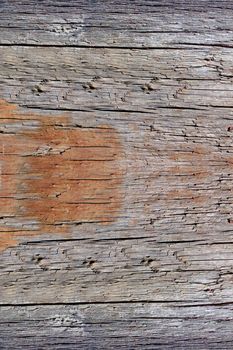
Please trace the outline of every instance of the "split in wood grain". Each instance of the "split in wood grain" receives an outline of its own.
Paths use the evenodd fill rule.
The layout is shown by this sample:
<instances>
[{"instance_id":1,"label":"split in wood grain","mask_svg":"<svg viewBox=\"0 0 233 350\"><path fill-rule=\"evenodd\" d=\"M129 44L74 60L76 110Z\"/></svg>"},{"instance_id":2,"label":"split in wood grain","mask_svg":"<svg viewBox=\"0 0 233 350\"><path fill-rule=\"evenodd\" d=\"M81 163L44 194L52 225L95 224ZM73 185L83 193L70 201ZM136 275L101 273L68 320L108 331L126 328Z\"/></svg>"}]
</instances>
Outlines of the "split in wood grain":
<instances>
[{"instance_id":1,"label":"split in wood grain","mask_svg":"<svg viewBox=\"0 0 233 350\"><path fill-rule=\"evenodd\" d=\"M122 199L121 187L123 175L123 171L121 166L122 150L121 141L117 132L111 126L101 126L90 128L76 127L69 116L60 115L56 117L24 113L15 106L1 99L0 106L0 147L1 182L0 186L1 218L0 229L1 233L0 242L0 250L16 245L20 237L53 233L65 235L69 233L69 227L71 223L89 222L110 223L115 220L120 211ZM7 220L7 225L3 223Z\"/></svg>"}]
</instances>

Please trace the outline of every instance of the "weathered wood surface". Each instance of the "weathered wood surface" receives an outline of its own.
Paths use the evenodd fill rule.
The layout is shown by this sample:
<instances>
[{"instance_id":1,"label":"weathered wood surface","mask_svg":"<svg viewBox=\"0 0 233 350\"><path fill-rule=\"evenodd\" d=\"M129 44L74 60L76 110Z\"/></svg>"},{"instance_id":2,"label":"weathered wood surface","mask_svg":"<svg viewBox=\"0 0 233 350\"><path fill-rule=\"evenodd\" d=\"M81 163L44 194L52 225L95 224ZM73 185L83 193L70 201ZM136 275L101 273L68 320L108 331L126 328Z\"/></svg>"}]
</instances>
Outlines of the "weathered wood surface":
<instances>
[{"instance_id":1,"label":"weathered wood surface","mask_svg":"<svg viewBox=\"0 0 233 350\"><path fill-rule=\"evenodd\" d=\"M233 159L232 143L233 121L233 5L231 1L160 1L1 1L0 6L0 157L1 175L0 198L0 349L233 349L233 250L232 181Z\"/></svg>"}]
</instances>

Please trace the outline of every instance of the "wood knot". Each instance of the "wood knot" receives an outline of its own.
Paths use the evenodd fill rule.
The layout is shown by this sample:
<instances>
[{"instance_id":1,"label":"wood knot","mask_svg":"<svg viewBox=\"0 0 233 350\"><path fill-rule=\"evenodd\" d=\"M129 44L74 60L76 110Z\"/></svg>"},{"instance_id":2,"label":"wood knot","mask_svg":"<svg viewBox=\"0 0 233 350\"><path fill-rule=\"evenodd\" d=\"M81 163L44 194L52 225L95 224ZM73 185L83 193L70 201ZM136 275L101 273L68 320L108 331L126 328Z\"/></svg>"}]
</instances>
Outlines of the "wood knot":
<instances>
[{"instance_id":1,"label":"wood knot","mask_svg":"<svg viewBox=\"0 0 233 350\"><path fill-rule=\"evenodd\" d=\"M154 259L149 256L144 257L141 261L141 265L142 264L147 267L149 267L153 272L157 272L159 271L158 266L158 262Z\"/></svg>"},{"instance_id":2,"label":"wood knot","mask_svg":"<svg viewBox=\"0 0 233 350\"><path fill-rule=\"evenodd\" d=\"M89 257L83 261L83 265L91 269L93 272L97 273L101 272L97 269L97 261L90 257Z\"/></svg>"}]
</instances>

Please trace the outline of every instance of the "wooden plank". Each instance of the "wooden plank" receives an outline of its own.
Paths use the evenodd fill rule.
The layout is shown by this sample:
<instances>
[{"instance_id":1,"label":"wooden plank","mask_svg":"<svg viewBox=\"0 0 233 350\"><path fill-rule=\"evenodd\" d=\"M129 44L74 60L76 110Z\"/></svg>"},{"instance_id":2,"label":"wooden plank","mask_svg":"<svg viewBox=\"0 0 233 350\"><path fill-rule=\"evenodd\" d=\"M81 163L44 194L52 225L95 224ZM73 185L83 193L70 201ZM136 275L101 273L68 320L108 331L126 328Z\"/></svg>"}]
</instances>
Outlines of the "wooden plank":
<instances>
[{"instance_id":1,"label":"wooden plank","mask_svg":"<svg viewBox=\"0 0 233 350\"><path fill-rule=\"evenodd\" d=\"M231 49L210 48L206 49L188 50L177 49L173 50L149 50L145 52L141 50L72 48L5 47L1 54L1 59L4 63L0 74L1 80L0 82L2 97L9 99L13 102L30 107L77 110L94 110L98 109L105 110L147 111L154 112L160 107L168 108L175 107L197 108L201 110L208 107L231 107L233 95L231 81Z\"/></svg>"},{"instance_id":2,"label":"wooden plank","mask_svg":"<svg viewBox=\"0 0 233 350\"><path fill-rule=\"evenodd\" d=\"M13 1L0 2L0 171L0 334L0 349L186 349L232 349L232 214L232 141L233 121L232 58L233 6L231 1L191 1L188 5L183 1L69 1Z\"/></svg>"},{"instance_id":3,"label":"wooden plank","mask_svg":"<svg viewBox=\"0 0 233 350\"><path fill-rule=\"evenodd\" d=\"M68 1L39 1L7 1L6 4L2 3L0 16L1 24L0 43L8 45L20 44L37 45L71 45L99 47L107 46L116 47L135 47L142 48L157 47L186 47L198 45L207 46L232 46L232 11L233 7L231 1L195 1L189 1L188 5L184 0L176 1L117 1L82 1L78 0Z\"/></svg>"},{"instance_id":4,"label":"wooden plank","mask_svg":"<svg viewBox=\"0 0 233 350\"><path fill-rule=\"evenodd\" d=\"M43 349L49 348L64 349L107 349L111 348L132 349L138 348L149 349L193 349L197 348L204 349L230 349L232 342L232 322L233 314L232 305L209 305L194 307L190 305L181 305L146 303L139 303L117 304L110 304L58 305L56 307L49 305L45 306L9 307L2 308L0 329L1 335L1 349L17 349L21 348L32 349L38 348Z\"/></svg>"}]
</instances>

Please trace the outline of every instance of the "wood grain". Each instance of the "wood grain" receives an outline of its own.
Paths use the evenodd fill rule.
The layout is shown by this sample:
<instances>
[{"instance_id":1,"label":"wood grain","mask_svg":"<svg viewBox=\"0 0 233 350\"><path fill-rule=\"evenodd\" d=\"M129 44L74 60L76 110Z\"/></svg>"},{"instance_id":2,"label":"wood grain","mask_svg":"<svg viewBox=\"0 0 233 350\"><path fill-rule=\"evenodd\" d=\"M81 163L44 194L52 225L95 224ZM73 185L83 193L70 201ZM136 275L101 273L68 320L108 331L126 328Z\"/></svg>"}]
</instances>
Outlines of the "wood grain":
<instances>
[{"instance_id":1,"label":"wood grain","mask_svg":"<svg viewBox=\"0 0 233 350\"><path fill-rule=\"evenodd\" d=\"M119 211L121 202L120 187L122 180L122 171L115 160L121 157L120 143L114 130L106 126L85 129L72 123L67 116L48 117L31 114L25 114L18 112L16 106L0 101L0 126L3 126L0 146L2 150L1 155L1 216L3 220L9 221L8 225L4 224L0 229L6 232L0 240L0 249L4 249L15 244L18 236L39 235L44 233L57 232L65 235L69 233L69 225L75 223L76 225L85 222L107 223L111 222Z\"/></svg>"},{"instance_id":2,"label":"wood grain","mask_svg":"<svg viewBox=\"0 0 233 350\"><path fill-rule=\"evenodd\" d=\"M233 55L233 7L231 1L156 1L52 1L1 1L0 8L1 29L0 34L0 148L1 181L0 194L0 240L1 244L0 265L0 349L233 349L232 325L233 222L232 185L233 154L232 147L233 117L232 63Z\"/></svg>"}]
</instances>

